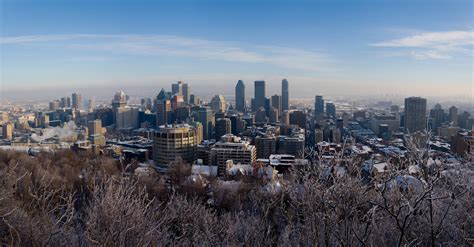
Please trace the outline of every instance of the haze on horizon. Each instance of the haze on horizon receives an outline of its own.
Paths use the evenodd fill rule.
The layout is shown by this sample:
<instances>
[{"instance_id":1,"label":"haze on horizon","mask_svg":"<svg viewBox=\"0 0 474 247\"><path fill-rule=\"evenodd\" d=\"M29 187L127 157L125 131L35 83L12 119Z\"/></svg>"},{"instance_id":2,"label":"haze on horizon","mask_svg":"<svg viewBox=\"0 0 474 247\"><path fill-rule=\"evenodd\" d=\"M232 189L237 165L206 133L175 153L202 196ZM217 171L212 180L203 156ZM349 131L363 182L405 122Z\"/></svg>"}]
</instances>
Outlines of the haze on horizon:
<instances>
[{"instance_id":1,"label":"haze on horizon","mask_svg":"<svg viewBox=\"0 0 474 247\"><path fill-rule=\"evenodd\" d=\"M355 2L337 1L81 1L7 1L1 1L0 58L0 99L16 99L52 96L71 91L87 91L86 94L98 96L110 95L118 89L145 93L163 88L168 89L170 83L180 80L189 82L197 93L232 94L236 80L243 79L250 90L254 80L266 80L270 86L269 95L278 88L281 79L286 78L290 81L292 97L311 98L316 94L335 95L411 95L452 97L474 99L473 54L474 36L473 1L360 1Z\"/></svg>"}]
</instances>

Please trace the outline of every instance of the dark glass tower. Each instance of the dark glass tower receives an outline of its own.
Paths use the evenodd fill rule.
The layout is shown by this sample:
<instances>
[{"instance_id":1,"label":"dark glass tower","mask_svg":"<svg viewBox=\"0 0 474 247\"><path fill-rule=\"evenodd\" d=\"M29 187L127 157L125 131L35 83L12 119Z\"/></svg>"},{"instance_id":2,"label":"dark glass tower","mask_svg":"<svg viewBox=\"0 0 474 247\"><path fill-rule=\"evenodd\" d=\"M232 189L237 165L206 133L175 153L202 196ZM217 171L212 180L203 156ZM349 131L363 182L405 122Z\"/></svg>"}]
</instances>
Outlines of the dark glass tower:
<instances>
[{"instance_id":1,"label":"dark glass tower","mask_svg":"<svg viewBox=\"0 0 474 247\"><path fill-rule=\"evenodd\" d=\"M241 80L239 80L235 88L235 108L237 111L244 112L246 111L245 92L245 85L243 81Z\"/></svg>"},{"instance_id":2,"label":"dark glass tower","mask_svg":"<svg viewBox=\"0 0 474 247\"><path fill-rule=\"evenodd\" d=\"M265 81L255 81L254 84L254 97L253 101L252 108L253 111L257 111L260 107L266 108L265 86Z\"/></svg>"},{"instance_id":3,"label":"dark glass tower","mask_svg":"<svg viewBox=\"0 0 474 247\"><path fill-rule=\"evenodd\" d=\"M315 96L315 116L320 116L324 114L324 101L323 96L319 95Z\"/></svg>"},{"instance_id":4,"label":"dark glass tower","mask_svg":"<svg viewBox=\"0 0 474 247\"><path fill-rule=\"evenodd\" d=\"M289 110L289 88L288 81L285 79L283 79L282 82L282 101L281 103L282 107L282 111L287 110Z\"/></svg>"}]
</instances>

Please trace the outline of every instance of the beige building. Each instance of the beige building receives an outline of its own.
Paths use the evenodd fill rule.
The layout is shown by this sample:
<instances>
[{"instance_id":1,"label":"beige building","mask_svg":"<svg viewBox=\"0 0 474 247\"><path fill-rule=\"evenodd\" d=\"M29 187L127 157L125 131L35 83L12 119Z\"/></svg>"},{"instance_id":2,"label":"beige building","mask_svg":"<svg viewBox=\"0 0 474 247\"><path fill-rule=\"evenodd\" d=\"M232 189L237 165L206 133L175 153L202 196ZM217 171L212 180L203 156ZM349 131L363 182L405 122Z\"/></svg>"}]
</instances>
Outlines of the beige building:
<instances>
[{"instance_id":1,"label":"beige building","mask_svg":"<svg viewBox=\"0 0 474 247\"><path fill-rule=\"evenodd\" d=\"M3 139L7 139L9 140L13 139L13 128L14 130L13 124L9 123L4 123L2 127L2 131Z\"/></svg>"},{"instance_id":2,"label":"beige building","mask_svg":"<svg viewBox=\"0 0 474 247\"><path fill-rule=\"evenodd\" d=\"M195 161L197 145L198 145L198 139L196 133L195 128L186 124L179 125L163 125L158 128L154 135L153 142L153 159L157 165L167 167L169 163L175 161L179 156L184 161L190 164Z\"/></svg>"}]
</instances>

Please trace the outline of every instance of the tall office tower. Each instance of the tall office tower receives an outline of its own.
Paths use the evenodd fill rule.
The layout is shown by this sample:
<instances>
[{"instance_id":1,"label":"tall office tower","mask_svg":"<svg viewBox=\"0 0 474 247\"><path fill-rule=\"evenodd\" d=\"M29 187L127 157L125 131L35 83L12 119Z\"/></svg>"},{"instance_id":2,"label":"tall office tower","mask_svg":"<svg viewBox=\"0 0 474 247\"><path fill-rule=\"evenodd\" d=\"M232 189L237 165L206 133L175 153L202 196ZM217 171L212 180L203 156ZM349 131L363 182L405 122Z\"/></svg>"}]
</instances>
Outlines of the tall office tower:
<instances>
[{"instance_id":1,"label":"tall office tower","mask_svg":"<svg viewBox=\"0 0 474 247\"><path fill-rule=\"evenodd\" d=\"M298 158L303 158L305 141L304 136L294 136L290 137L284 137L284 138L279 145L279 153L282 154L288 154L293 155Z\"/></svg>"},{"instance_id":2,"label":"tall office tower","mask_svg":"<svg viewBox=\"0 0 474 247\"><path fill-rule=\"evenodd\" d=\"M170 95L163 89L165 88L162 88L159 93L156 97L156 100L159 101L169 100L172 98L168 96Z\"/></svg>"},{"instance_id":3,"label":"tall office tower","mask_svg":"<svg viewBox=\"0 0 474 247\"><path fill-rule=\"evenodd\" d=\"M426 120L427 104L427 100L423 98L419 97L411 97L405 98L404 121L405 131L411 133L424 130L426 129Z\"/></svg>"},{"instance_id":4,"label":"tall office tower","mask_svg":"<svg viewBox=\"0 0 474 247\"><path fill-rule=\"evenodd\" d=\"M211 109L207 107L201 107L198 112L198 121L202 123L203 127L203 136L205 140L209 140L213 138L214 124L214 120L213 113Z\"/></svg>"},{"instance_id":5,"label":"tall office tower","mask_svg":"<svg viewBox=\"0 0 474 247\"><path fill-rule=\"evenodd\" d=\"M245 85L243 81L242 80L238 80L237 84L235 87L235 108L237 111L244 112L246 111L246 107L245 90Z\"/></svg>"},{"instance_id":6,"label":"tall office tower","mask_svg":"<svg viewBox=\"0 0 474 247\"><path fill-rule=\"evenodd\" d=\"M183 85L182 81L178 81L177 83L172 84L172 95L183 95L182 86Z\"/></svg>"},{"instance_id":7,"label":"tall office tower","mask_svg":"<svg viewBox=\"0 0 474 247\"><path fill-rule=\"evenodd\" d=\"M14 130L13 124L9 123L4 123L2 127L2 133L3 139L5 139L9 140L13 139L13 128Z\"/></svg>"},{"instance_id":8,"label":"tall office tower","mask_svg":"<svg viewBox=\"0 0 474 247\"><path fill-rule=\"evenodd\" d=\"M279 113L278 109L272 108L271 108L269 112L269 122L272 123L277 123L279 118Z\"/></svg>"},{"instance_id":9,"label":"tall office tower","mask_svg":"<svg viewBox=\"0 0 474 247\"><path fill-rule=\"evenodd\" d=\"M220 139L223 135L230 134L231 134L232 130L231 132L232 125L231 127L231 120L228 118L220 118L216 120L215 127L215 139Z\"/></svg>"},{"instance_id":10,"label":"tall office tower","mask_svg":"<svg viewBox=\"0 0 474 247\"><path fill-rule=\"evenodd\" d=\"M157 109L156 116L156 126L158 127L162 125L166 125L166 124L170 123L171 119L171 101L169 100L157 100L156 103L156 111Z\"/></svg>"},{"instance_id":11,"label":"tall office tower","mask_svg":"<svg viewBox=\"0 0 474 247\"><path fill-rule=\"evenodd\" d=\"M289 87L287 79L283 79L282 82L282 98L281 100L282 110L289 110Z\"/></svg>"},{"instance_id":12,"label":"tall office tower","mask_svg":"<svg viewBox=\"0 0 474 247\"><path fill-rule=\"evenodd\" d=\"M82 107L82 95L77 93L73 93L72 96L72 108L79 109L83 108Z\"/></svg>"},{"instance_id":13,"label":"tall office tower","mask_svg":"<svg viewBox=\"0 0 474 247\"><path fill-rule=\"evenodd\" d=\"M216 143L211 149L211 158L213 165L217 165L219 174L222 175L226 172L226 165L228 160L232 160L236 164L240 163L250 165L254 163L256 159L256 148L247 141L244 141L239 137L229 134L221 137L220 141Z\"/></svg>"},{"instance_id":14,"label":"tall office tower","mask_svg":"<svg viewBox=\"0 0 474 247\"><path fill-rule=\"evenodd\" d=\"M194 127L186 124L179 125L161 125L154 134L153 141L153 159L156 165L163 167L168 167L170 163L175 161L180 157L185 163L191 164L195 161L197 145L198 145L197 138Z\"/></svg>"},{"instance_id":15,"label":"tall office tower","mask_svg":"<svg viewBox=\"0 0 474 247\"><path fill-rule=\"evenodd\" d=\"M65 96L67 97L62 97L60 101L60 107L63 108L67 108L71 107L70 102L70 97L69 97Z\"/></svg>"},{"instance_id":16,"label":"tall office tower","mask_svg":"<svg viewBox=\"0 0 474 247\"><path fill-rule=\"evenodd\" d=\"M122 106L124 107L120 107L116 108L116 128L119 129L130 129L128 128L134 129L139 127L139 109L140 108L136 107Z\"/></svg>"},{"instance_id":17,"label":"tall office tower","mask_svg":"<svg viewBox=\"0 0 474 247\"><path fill-rule=\"evenodd\" d=\"M195 94L191 94L190 97L189 104L194 105L199 105L199 99Z\"/></svg>"},{"instance_id":18,"label":"tall office tower","mask_svg":"<svg viewBox=\"0 0 474 247\"><path fill-rule=\"evenodd\" d=\"M58 100L52 100L54 101L50 101L49 104L49 108L50 110L54 111L60 107L60 101Z\"/></svg>"},{"instance_id":19,"label":"tall office tower","mask_svg":"<svg viewBox=\"0 0 474 247\"><path fill-rule=\"evenodd\" d=\"M271 105L269 105L273 108L277 109L279 114L280 112L281 114L282 108L282 96L278 95L275 95L271 96Z\"/></svg>"},{"instance_id":20,"label":"tall office tower","mask_svg":"<svg viewBox=\"0 0 474 247\"><path fill-rule=\"evenodd\" d=\"M230 116L231 124L231 130L232 134L237 135L244 131L245 126L245 122L243 119L242 115L239 115L235 114Z\"/></svg>"},{"instance_id":21,"label":"tall office tower","mask_svg":"<svg viewBox=\"0 0 474 247\"><path fill-rule=\"evenodd\" d=\"M144 98L142 99L141 100L141 106L142 110L146 111L147 110L152 110L152 102L151 98Z\"/></svg>"},{"instance_id":22,"label":"tall office tower","mask_svg":"<svg viewBox=\"0 0 474 247\"><path fill-rule=\"evenodd\" d=\"M315 97L315 116L317 117L323 115L324 115L324 101L323 96L319 95L318 95L316 96Z\"/></svg>"},{"instance_id":23,"label":"tall office tower","mask_svg":"<svg viewBox=\"0 0 474 247\"><path fill-rule=\"evenodd\" d=\"M255 81L254 84L254 98L252 101L252 111L256 111L260 109L262 106L265 110L266 106L265 87L265 81Z\"/></svg>"},{"instance_id":24,"label":"tall office tower","mask_svg":"<svg viewBox=\"0 0 474 247\"><path fill-rule=\"evenodd\" d=\"M334 103L326 103L326 113L328 116L332 116L334 119L336 116L336 108Z\"/></svg>"},{"instance_id":25,"label":"tall office tower","mask_svg":"<svg viewBox=\"0 0 474 247\"><path fill-rule=\"evenodd\" d=\"M91 112L95 111L96 107L96 104L95 99L90 99L88 102L88 111Z\"/></svg>"},{"instance_id":26,"label":"tall office tower","mask_svg":"<svg viewBox=\"0 0 474 247\"><path fill-rule=\"evenodd\" d=\"M455 106L451 106L449 109L449 121L452 122L453 126L457 126L458 124L458 108Z\"/></svg>"},{"instance_id":27,"label":"tall office tower","mask_svg":"<svg viewBox=\"0 0 474 247\"><path fill-rule=\"evenodd\" d=\"M224 97L221 95L215 95L212 99L210 103L211 108L215 113L220 112L225 112L226 108L226 103Z\"/></svg>"},{"instance_id":28,"label":"tall office tower","mask_svg":"<svg viewBox=\"0 0 474 247\"><path fill-rule=\"evenodd\" d=\"M114 114L113 118L114 124L118 125L117 124L117 120L118 108L123 107L125 107L127 104L128 98L126 94L122 91L117 91L114 96L113 100L111 102L112 107ZM73 101L74 103L74 98Z\"/></svg>"},{"instance_id":29,"label":"tall office tower","mask_svg":"<svg viewBox=\"0 0 474 247\"><path fill-rule=\"evenodd\" d=\"M277 153L276 142L277 144L276 137L274 136L268 135L270 136L264 136L256 137L255 139L255 143L257 154L257 158L260 159L268 159L270 155L275 154Z\"/></svg>"},{"instance_id":30,"label":"tall office tower","mask_svg":"<svg viewBox=\"0 0 474 247\"><path fill-rule=\"evenodd\" d=\"M303 129L307 129L306 125L307 123L307 117L306 113L300 110L294 110L296 111L292 111L289 115L289 123L292 125L296 125Z\"/></svg>"},{"instance_id":31,"label":"tall office tower","mask_svg":"<svg viewBox=\"0 0 474 247\"><path fill-rule=\"evenodd\" d=\"M284 110L282 113L281 120L282 124L287 125L291 124L290 123L290 112L288 110Z\"/></svg>"},{"instance_id":32,"label":"tall office tower","mask_svg":"<svg viewBox=\"0 0 474 247\"><path fill-rule=\"evenodd\" d=\"M184 104L185 103L182 95L178 95L176 94L172 96L171 101L171 106L172 110L175 110L183 106Z\"/></svg>"},{"instance_id":33,"label":"tall office tower","mask_svg":"<svg viewBox=\"0 0 474 247\"><path fill-rule=\"evenodd\" d=\"M190 85L187 83L183 83L182 86L182 95L185 103L188 104L189 104L190 96Z\"/></svg>"},{"instance_id":34,"label":"tall office tower","mask_svg":"<svg viewBox=\"0 0 474 247\"><path fill-rule=\"evenodd\" d=\"M431 126L434 133L437 133L437 128L442 126L441 125L443 124L444 120L444 111L441 106L440 104L436 104L433 109L430 110L430 117L432 120L432 126Z\"/></svg>"},{"instance_id":35,"label":"tall office tower","mask_svg":"<svg viewBox=\"0 0 474 247\"><path fill-rule=\"evenodd\" d=\"M95 119L97 120L89 121L88 124L88 131L89 135L93 135L102 134L102 121L99 119Z\"/></svg>"},{"instance_id":36,"label":"tall office tower","mask_svg":"<svg viewBox=\"0 0 474 247\"><path fill-rule=\"evenodd\" d=\"M95 119L97 120L89 121L88 124L89 139L93 145L95 145L102 146L106 144L106 141L102 131L102 121L99 119Z\"/></svg>"}]
</instances>

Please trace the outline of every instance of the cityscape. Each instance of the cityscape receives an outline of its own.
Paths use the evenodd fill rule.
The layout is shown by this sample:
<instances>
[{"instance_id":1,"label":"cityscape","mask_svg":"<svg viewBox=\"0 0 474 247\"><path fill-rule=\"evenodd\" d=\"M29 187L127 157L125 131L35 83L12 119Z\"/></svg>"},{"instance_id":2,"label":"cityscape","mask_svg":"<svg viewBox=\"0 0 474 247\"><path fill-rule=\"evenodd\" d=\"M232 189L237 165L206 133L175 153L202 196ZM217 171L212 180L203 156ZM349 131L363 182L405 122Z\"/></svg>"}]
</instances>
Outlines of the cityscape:
<instances>
[{"instance_id":1,"label":"cityscape","mask_svg":"<svg viewBox=\"0 0 474 247\"><path fill-rule=\"evenodd\" d=\"M451 16L462 12L461 7L472 10L468 31L436 32L370 44L370 49L419 48L423 42L434 44L422 53L408 53L418 62L410 73L408 65L379 84L332 80L331 69L313 70L331 64L315 53L308 54L300 49L263 46L235 48L239 45L202 39L192 40L181 37L144 34L21 34L6 30L0 37L3 54L1 58L0 115L0 246L143 246L180 245L217 246L227 245L286 246L415 246L432 245L469 246L474 244L474 102L472 74L472 45L474 41L472 3L458 0L445 14ZM155 69L165 77L132 80L119 78L116 84L100 80L109 73L112 80L127 73L120 63L128 63L130 75L150 68L140 64L154 58L164 67ZM48 66L44 72L17 66L39 60L52 47L58 47L53 60L65 53L82 53L74 72L70 72L69 60L56 63L46 56L39 67ZM228 6L208 2L199 4L184 1L177 5L142 3L138 7L157 10L180 8L192 14L205 6L227 11ZM12 4L0 3L8 13L3 18L6 26L12 25L12 16L21 16L17 9L30 4L40 13L46 9L31 3ZM276 6L295 10L288 2L263 3L270 5L270 15L280 13ZM429 2L420 1L421 7L434 12L450 4L443 1L428 8ZM117 62L101 55L116 49L124 49ZM219 75L193 74L184 71L207 70L211 67L221 71ZM374 79L381 77L394 62L374 68ZM411 73L415 77L432 83L417 83L415 79L397 84ZM77 82L59 82L67 74L77 76ZM447 72L438 71L432 63L445 63ZM323 0L315 5L333 11L333 7ZM296 13L312 16L299 8L313 3L300 4ZM454 79L440 85L435 77ZM405 57L405 53L389 54L382 57ZM368 1L367 5L379 10L374 1ZM394 1L394 5L407 7L403 1ZM48 5L59 8L61 4L50 1ZM183 66L183 71L172 74L176 67ZM233 65L240 76L228 71ZM122 3L135 11L136 5ZM91 66L90 75L82 69ZM259 9L265 6L246 4ZM350 9L361 11L357 4ZM209 16L217 14L209 9Z\"/></svg>"}]
</instances>

